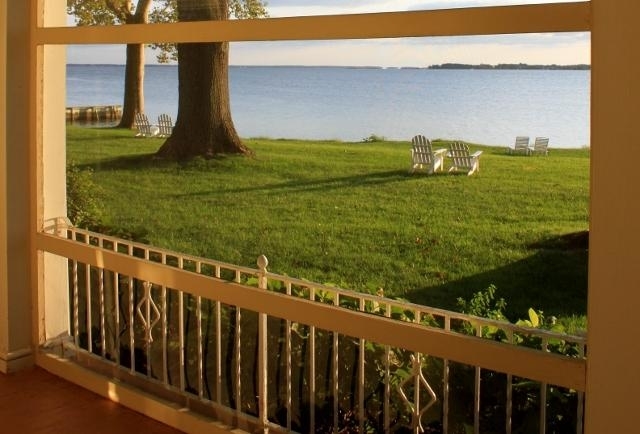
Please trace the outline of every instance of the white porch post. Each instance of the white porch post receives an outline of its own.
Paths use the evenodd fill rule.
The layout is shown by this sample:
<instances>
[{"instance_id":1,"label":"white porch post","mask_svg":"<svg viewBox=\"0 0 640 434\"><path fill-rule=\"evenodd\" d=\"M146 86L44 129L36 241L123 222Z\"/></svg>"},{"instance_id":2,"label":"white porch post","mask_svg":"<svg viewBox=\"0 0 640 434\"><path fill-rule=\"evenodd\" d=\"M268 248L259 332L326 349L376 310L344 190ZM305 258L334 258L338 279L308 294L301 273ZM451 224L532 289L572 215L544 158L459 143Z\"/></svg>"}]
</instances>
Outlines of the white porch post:
<instances>
[{"instance_id":1,"label":"white porch post","mask_svg":"<svg viewBox=\"0 0 640 434\"><path fill-rule=\"evenodd\" d=\"M68 330L67 274L65 261L48 255L36 259L30 242L32 233L47 218L66 214L65 183L64 69L65 65L64 48L47 47L42 51L47 67L38 73L41 80L32 81L31 68L35 64L29 38L33 17L31 7L36 2L0 0L0 84L4 98L0 102L0 362L0 371L8 372L32 365L34 360L33 348L44 339ZM46 23L64 25L66 21L65 0L49 0L47 4ZM41 125L30 101L38 93L48 108L42 113ZM30 161L30 152L36 147L37 161ZM36 306L33 294L38 294ZM38 171L37 179L31 176ZM38 270L32 268L37 262Z\"/></svg>"},{"instance_id":2,"label":"white porch post","mask_svg":"<svg viewBox=\"0 0 640 434\"><path fill-rule=\"evenodd\" d=\"M4 372L15 370L33 363L31 331L31 303L29 233L30 197L29 160L29 55L29 2L21 2L2 0L1 6L4 25L2 31L3 43L6 47L2 54L2 67L7 69L3 82L5 98L2 102L2 120L4 124L2 146L2 178L3 188L0 194L2 205L0 260L0 369Z\"/></svg>"},{"instance_id":3,"label":"white porch post","mask_svg":"<svg viewBox=\"0 0 640 434\"><path fill-rule=\"evenodd\" d=\"M9 340L8 333L8 310L7 247L7 199L6 195L7 187L6 170L7 166L6 153L6 98L0 98L0 371L5 373L8 369ZM6 95L6 59L7 21L6 0L0 0L0 95Z\"/></svg>"},{"instance_id":4,"label":"white porch post","mask_svg":"<svg viewBox=\"0 0 640 434\"><path fill-rule=\"evenodd\" d=\"M66 215L66 142L65 111L66 89L65 83L66 65L66 46L46 46L43 50L42 81L42 96L43 100L42 129L38 128L39 140L42 151L41 157L42 177L41 187L42 215L38 214L38 226L41 226L40 217L46 224L49 219ZM45 253L43 260L44 275L41 275L40 306L40 318L44 309L44 324L40 324L40 340L54 337L69 331L69 311L68 268L66 259ZM64 26L66 22L66 0L47 0L45 4L44 26Z\"/></svg>"},{"instance_id":5,"label":"white porch post","mask_svg":"<svg viewBox=\"0 0 640 434\"><path fill-rule=\"evenodd\" d=\"M636 42L640 39L640 26L636 23L640 13L640 2L636 0L591 0L592 24L591 207L589 274L586 422L584 431L588 434L638 432L637 397L640 390L640 371L638 367L640 359L640 272L640 171L637 166L640 156L640 137L638 133L640 90L640 57Z\"/></svg>"}]
</instances>

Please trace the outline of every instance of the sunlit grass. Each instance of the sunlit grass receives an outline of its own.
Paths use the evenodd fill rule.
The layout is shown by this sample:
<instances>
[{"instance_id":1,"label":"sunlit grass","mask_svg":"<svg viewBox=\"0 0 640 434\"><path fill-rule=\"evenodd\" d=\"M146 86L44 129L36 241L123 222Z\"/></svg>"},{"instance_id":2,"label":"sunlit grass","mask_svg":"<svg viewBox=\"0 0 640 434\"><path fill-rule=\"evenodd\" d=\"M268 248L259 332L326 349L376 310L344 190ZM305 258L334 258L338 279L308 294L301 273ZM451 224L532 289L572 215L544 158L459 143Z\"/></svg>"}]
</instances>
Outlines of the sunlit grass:
<instances>
[{"instance_id":1,"label":"sunlit grass","mask_svg":"<svg viewBox=\"0 0 640 434\"><path fill-rule=\"evenodd\" d=\"M153 154L162 143L162 139L135 139L130 131L107 129L84 129L72 127L68 131L68 158L81 167L92 167L107 226L136 233L153 245L251 267L261 253L269 257L271 271L367 292L384 289L385 294L439 307L455 308L457 297L466 297L495 283L498 296L507 299L507 314L513 319L523 317L530 306L544 311L546 315L567 317L586 314L587 250L575 239L563 235L588 230L589 180L589 150L551 150L548 157L508 156L503 148L473 147L483 150L480 173L472 176L446 174L409 176L409 142L348 143L258 139L245 141L256 153L255 158L227 157L178 163L153 159Z\"/></svg>"}]
</instances>

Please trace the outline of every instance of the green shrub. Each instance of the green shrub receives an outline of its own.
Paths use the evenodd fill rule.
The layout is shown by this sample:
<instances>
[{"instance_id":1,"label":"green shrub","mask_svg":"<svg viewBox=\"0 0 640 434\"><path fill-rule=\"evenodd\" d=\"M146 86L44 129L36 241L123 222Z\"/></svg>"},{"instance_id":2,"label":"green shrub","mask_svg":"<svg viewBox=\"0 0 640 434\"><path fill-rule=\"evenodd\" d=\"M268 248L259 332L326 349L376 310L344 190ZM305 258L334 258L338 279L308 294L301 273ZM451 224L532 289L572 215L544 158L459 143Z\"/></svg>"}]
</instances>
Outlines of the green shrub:
<instances>
[{"instance_id":1,"label":"green shrub","mask_svg":"<svg viewBox=\"0 0 640 434\"><path fill-rule=\"evenodd\" d=\"M93 172L90 168L81 169L72 162L67 165L66 174L67 202L67 216L75 226L91 229L99 226L102 218L102 214L96 194L100 192L99 186L94 183L92 178Z\"/></svg>"},{"instance_id":2,"label":"green shrub","mask_svg":"<svg viewBox=\"0 0 640 434\"><path fill-rule=\"evenodd\" d=\"M457 305L461 313L496 320L506 320L506 317L504 313L507 303L503 298L496 299L495 294L497 287L492 284L485 290L474 293L472 297L469 301L465 300L461 297L457 299Z\"/></svg>"},{"instance_id":3,"label":"green shrub","mask_svg":"<svg viewBox=\"0 0 640 434\"><path fill-rule=\"evenodd\" d=\"M539 432L540 386L538 382L514 376L512 390L513 414L513 431L525 434ZM577 426L577 415L575 411L578 401L578 395L576 391L552 385L547 385L546 415L546 432L555 433L571 432ZM506 375L487 370L482 370L481 379L484 389L494 391L484 395L480 411L485 433L501 432L503 428L506 381ZM496 286L490 285L487 289L474 293L470 300L458 299L458 306L463 313L498 320L508 321L503 313L507 302L502 298L495 298ZM459 366L453 375L460 381L452 383L451 392L460 401L466 403L461 407L467 409L467 413L453 417L454 425L458 419L470 420L472 416L473 394L470 386L476 374L472 366ZM541 310L529 308L527 312L527 318L518 320L515 324L522 327L547 330L558 333L565 333L565 328L552 316L546 317ZM546 351L570 357L580 357L579 346L560 337L547 340ZM513 341L516 345L541 349L543 344L541 336L514 333ZM507 338L503 331L493 325L482 328L482 337L506 342ZM474 334L475 330L471 324L462 324L461 333Z\"/></svg>"}]
</instances>

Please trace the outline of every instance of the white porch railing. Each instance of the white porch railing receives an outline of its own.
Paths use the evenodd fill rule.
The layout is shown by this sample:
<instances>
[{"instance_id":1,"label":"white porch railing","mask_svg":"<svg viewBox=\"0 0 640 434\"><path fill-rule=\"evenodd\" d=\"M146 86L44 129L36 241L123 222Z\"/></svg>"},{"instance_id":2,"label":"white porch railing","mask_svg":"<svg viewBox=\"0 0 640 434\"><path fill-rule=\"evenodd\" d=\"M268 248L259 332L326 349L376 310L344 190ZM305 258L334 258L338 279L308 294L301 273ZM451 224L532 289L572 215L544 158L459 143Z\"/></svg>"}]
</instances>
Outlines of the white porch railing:
<instances>
[{"instance_id":1,"label":"white porch railing","mask_svg":"<svg viewBox=\"0 0 640 434\"><path fill-rule=\"evenodd\" d=\"M38 249L69 259L72 347L76 360L217 417L229 425L267 432L414 432L443 433L582 432L585 379L585 340L581 337L562 335L351 291L268 272L266 257L258 257L258 270L182 254L67 226L62 219L37 237Z\"/></svg>"}]
</instances>

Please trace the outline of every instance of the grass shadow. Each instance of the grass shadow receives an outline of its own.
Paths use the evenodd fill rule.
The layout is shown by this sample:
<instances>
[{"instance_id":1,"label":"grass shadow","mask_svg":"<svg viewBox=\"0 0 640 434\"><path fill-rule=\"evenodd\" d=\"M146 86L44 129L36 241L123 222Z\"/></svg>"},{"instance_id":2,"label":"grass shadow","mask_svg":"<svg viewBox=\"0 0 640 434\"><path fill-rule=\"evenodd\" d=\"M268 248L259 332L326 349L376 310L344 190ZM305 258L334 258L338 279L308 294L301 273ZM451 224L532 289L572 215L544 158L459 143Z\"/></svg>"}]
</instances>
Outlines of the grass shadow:
<instances>
[{"instance_id":1,"label":"grass shadow","mask_svg":"<svg viewBox=\"0 0 640 434\"><path fill-rule=\"evenodd\" d=\"M304 180L289 180L282 182L261 185L215 190L216 193L235 193L262 192L303 192L326 191L337 189L379 185L393 182L410 180L411 178L405 170L391 170L393 171L375 172L338 177ZM215 191L201 191L193 193L178 195L174 197L210 196Z\"/></svg>"},{"instance_id":2,"label":"grass shadow","mask_svg":"<svg viewBox=\"0 0 640 434\"><path fill-rule=\"evenodd\" d=\"M481 273L461 279L418 289L404 295L413 302L456 310L456 300L460 297L469 300L474 293L487 288L491 283L497 287L497 297L504 298L507 303L506 314L513 321L526 317L528 308L541 310L548 315L563 316L586 315L587 309L588 231L567 234L543 240L527 246L536 252L524 259Z\"/></svg>"},{"instance_id":3,"label":"grass shadow","mask_svg":"<svg viewBox=\"0 0 640 434\"><path fill-rule=\"evenodd\" d=\"M156 154L137 154L103 159L91 163L77 164L75 165L80 169L91 169L95 171L108 170L120 170L143 169L162 167L164 161L153 157Z\"/></svg>"},{"instance_id":4,"label":"grass shadow","mask_svg":"<svg viewBox=\"0 0 640 434\"><path fill-rule=\"evenodd\" d=\"M128 155L102 159L92 163L76 164L77 168L84 169L90 168L95 171L106 170L127 170L175 168L194 170L217 170L220 168L214 166L219 162L227 160L229 156L223 154L206 160L198 158L182 161L176 161L157 157L155 153L142 154Z\"/></svg>"}]
</instances>

